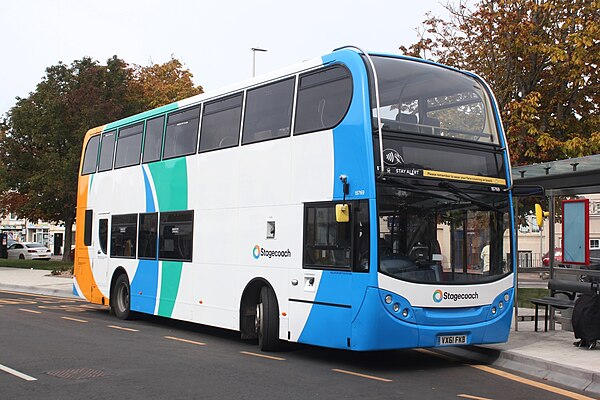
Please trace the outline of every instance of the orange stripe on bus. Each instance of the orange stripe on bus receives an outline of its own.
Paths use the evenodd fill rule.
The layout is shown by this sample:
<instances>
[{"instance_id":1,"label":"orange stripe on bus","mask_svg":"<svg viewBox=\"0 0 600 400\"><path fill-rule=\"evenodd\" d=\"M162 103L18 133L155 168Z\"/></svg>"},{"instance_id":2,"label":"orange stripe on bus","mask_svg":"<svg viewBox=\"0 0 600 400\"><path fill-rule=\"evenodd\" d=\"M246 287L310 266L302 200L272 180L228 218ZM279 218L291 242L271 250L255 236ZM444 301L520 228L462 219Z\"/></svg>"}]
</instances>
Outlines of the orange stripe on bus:
<instances>
[{"instance_id":1,"label":"orange stripe on bus","mask_svg":"<svg viewBox=\"0 0 600 400\"><path fill-rule=\"evenodd\" d=\"M98 290L97 284L93 276L88 247L84 245L84 233L85 229L76 229L76 247L74 265L74 276L81 292L86 299L92 303L103 304L104 295ZM88 206L88 196L90 180L90 175L79 176L78 185L78 195L76 215L76 219L81 225L85 220L85 212ZM104 126L91 129L86 133L82 149L81 163L83 161L83 156L85 152L85 148L90 137L103 131Z\"/></svg>"}]
</instances>

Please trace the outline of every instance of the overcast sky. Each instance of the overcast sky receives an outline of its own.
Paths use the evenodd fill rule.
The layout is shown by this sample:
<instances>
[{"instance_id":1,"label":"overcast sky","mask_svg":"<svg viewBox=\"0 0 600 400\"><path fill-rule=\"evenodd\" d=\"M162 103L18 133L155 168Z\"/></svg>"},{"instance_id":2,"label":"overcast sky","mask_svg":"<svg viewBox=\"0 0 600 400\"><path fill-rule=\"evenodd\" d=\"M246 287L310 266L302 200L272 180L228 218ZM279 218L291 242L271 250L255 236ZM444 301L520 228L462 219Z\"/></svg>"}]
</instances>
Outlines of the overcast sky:
<instances>
[{"instance_id":1,"label":"overcast sky","mask_svg":"<svg viewBox=\"0 0 600 400\"><path fill-rule=\"evenodd\" d=\"M0 115L15 104L15 96L26 97L45 74L45 68L61 61L65 63L88 56L103 63L114 54L128 62L142 65L167 62L172 55L184 63L194 75L194 81L206 90L215 89L250 77L252 73L252 46L269 50L256 56L257 75L328 53L337 47L350 44L372 51L399 53L398 46L413 44L417 38L415 29L421 25L428 10L439 16L447 16L439 0L308 0L296 1L274 0L170 0L103 0L99 1L77 0L7 0L1 4L0 40L2 44L0 56Z\"/></svg>"}]
</instances>

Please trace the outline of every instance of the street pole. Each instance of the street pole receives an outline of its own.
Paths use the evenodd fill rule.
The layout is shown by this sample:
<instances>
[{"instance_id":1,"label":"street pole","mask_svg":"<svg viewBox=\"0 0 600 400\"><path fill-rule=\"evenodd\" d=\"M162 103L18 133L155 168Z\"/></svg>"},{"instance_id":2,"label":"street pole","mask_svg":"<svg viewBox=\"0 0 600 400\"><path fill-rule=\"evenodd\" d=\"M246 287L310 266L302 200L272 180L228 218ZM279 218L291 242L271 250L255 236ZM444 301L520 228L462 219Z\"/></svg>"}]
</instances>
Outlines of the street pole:
<instances>
[{"instance_id":1,"label":"street pole","mask_svg":"<svg viewBox=\"0 0 600 400\"><path fill-rule=\"evenodd\" d=\"M251 49L253 53L253 60L252 73L252 77L255 77L256 73L256 52L267 52L267 50L266 49L258 48L251 48Z\"/></svg>"}]
</instances>

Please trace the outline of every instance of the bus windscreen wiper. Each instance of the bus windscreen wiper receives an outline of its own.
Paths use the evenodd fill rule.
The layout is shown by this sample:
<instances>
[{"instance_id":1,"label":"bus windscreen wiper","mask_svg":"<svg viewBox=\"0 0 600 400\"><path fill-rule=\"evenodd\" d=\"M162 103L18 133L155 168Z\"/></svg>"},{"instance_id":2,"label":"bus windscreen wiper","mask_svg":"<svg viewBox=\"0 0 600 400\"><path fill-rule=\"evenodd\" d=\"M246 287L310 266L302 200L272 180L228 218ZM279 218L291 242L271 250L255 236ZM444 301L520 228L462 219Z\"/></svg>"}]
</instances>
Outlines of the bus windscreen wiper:
<instances>
[{"instance_id":1,"label":"bus windscreen wiper","mask_svg":"<svg viewBox=\"0 0 600 400\"><path fill-rule=\"evenodd\" d=\"M495 212L502 213L503 211L489 204L474 198L464 191L455 185L449 182L441 182L437 185L440 187L448 190L460 198L469 201L473 204L475 204L487 209Z\"/></svg>"}]
</instances>

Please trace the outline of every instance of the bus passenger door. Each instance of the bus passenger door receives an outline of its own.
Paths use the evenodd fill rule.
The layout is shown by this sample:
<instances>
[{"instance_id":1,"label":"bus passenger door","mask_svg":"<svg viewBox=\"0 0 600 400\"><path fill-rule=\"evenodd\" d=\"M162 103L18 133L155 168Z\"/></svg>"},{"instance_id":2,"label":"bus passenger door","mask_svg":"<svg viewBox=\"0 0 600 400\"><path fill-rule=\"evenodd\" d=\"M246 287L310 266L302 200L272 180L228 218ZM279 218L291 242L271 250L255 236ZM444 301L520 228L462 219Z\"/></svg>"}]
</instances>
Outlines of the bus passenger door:
<instances>
[{"instance_id":1,"label":"bus passenger door","mask_svg":"<svg viewBox=\"0 0 600 400\"><path fill-rule=\"evenodd\" d=\"M97 227L94 237L93 246L93 254L92 269L95 280L98 285L104 287L107 285L107 279L109 258L108 247L108 239L109 227L110 213L98 213L94 216L96 220L93 226Z\"/></svg>"},{"instance_id":2,"label":"bus passenger door","mask_svg":"<svg viewBox=\"0 0 600 400\"><path fill-rule=\"evenodd\" d=\"M353 223L336 221L336 202L331 202L305 203L304 214L304 236L302 264L299 268L290 270L289 279L289 340L336 348L347 348L350 341L352 310L351 297L352 289L352 243Z\"/></svg>"}]
</instances>

